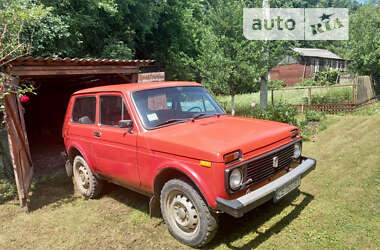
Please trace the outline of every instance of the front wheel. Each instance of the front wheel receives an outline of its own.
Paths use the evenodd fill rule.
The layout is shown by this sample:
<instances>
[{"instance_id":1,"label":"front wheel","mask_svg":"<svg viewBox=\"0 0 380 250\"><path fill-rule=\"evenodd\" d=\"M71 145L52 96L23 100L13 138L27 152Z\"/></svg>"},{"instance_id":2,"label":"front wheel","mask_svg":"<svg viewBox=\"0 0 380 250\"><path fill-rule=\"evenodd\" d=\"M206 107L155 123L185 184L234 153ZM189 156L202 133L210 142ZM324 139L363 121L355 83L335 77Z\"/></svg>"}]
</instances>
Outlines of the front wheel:
<instances>
[{"instance_id":1,"label":"front wheel","mask_svg":"<svg viewBox=\"0 0 380 250\"><path fill-rule=\"evenodd\" d=\"M77 156L74 158L73 165L73 171L74 179L80 193L87 199L91 199L98 198L100 195L102 188L102 181L97 178L92 172L84 158L81 156Z\"/></svg>"},{"instance_id":2,"label":"front wheel","mask_svg":"<svg viewBox=\"0 0 380 250\"><path fill-rule=\"evenodd\" d=\"M185 181L177 179L174 179L167 182L164 186L161 192L161 212L171 234L182 243L192 247L201 247L208 243L215 235L217 231L217 220L215 215L209 210L207 205L195 189L190 184Z\"/></svg>"}]
</instances>

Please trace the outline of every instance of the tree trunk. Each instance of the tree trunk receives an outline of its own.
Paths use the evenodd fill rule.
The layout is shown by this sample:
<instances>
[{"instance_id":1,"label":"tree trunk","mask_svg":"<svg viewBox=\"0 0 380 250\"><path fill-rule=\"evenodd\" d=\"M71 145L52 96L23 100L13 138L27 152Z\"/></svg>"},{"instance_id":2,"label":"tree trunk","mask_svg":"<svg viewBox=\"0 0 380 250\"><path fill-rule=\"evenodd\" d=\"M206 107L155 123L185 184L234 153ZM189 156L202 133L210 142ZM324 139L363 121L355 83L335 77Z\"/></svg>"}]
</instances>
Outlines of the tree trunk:
<instances>
[{"instance_id":1,"label":"tree trunk","mask_svg":"<svg viewBox=\"0 0 380 250\"><path fill-rule=\"evenodd\" d=\"M235 113L235 108L234 99L234 95L231 95L231 115L233 115L234 117Z\"/></svg>"},{"instance_id":2,"label":"tree trunk","mask_svg":"<svg viewBox=\"0 0 380 250\"><path fill-rule=\"evenodd\" d=\"M267 78L267 74L265 74L265 75L261 77L260 97L260 105L261 109L265 110L267 107L268 100L267 102L268 94L268 89Z\"/></svg>"}]
</instances>

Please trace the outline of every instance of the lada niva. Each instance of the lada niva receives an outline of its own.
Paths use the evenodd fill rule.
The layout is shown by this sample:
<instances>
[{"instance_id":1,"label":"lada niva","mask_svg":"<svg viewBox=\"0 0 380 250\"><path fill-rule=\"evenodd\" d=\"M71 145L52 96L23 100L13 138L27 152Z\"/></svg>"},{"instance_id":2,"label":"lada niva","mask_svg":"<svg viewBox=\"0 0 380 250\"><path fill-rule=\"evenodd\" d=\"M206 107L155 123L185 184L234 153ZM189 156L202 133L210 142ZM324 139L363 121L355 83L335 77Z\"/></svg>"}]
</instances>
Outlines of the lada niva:
<instances>
[{"instance_id":1,"label":"lada niva","mask_svg":"<svg viewBox=\"0 0 380 250\"><path fill-rule=\"evenodd\" d=\"M270 121L238 117L227 115L205 88L201 84L192 82L154 82L104 86L82 90L73 94L69 102L63 126L63 135L67 158L66 167L68 174L73 176L78 190L85 198L95 198L100 196L103 181L110 181L151 197L150 204L150 212L160 211L171 234L182 243L195 247L203 246L213 238L217 229L217 214L223 212L238 218L254 208L270 200L277 201L299 187L301 179L316 167L316 160L302 156L302 141L298 128L291 125Z\"/></svg>"}]
</instances>

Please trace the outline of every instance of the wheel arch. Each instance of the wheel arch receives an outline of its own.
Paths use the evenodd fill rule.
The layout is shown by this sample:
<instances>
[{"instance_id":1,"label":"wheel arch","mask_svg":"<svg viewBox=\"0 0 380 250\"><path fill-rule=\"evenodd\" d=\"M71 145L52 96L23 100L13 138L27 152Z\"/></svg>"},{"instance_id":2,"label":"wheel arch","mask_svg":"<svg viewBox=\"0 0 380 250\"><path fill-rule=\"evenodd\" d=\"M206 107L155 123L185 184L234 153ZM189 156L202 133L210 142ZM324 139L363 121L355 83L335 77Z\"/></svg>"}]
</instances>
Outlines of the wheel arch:
<instances>
[{"instance_id":1,"label":"wheel arch","mask_svg":"<svg viewBox=\"0 0 380 250\"><path fill-rule=\"evenodd\" d=\"M161 170L160 171L156 176L154 180L154 196L158 198L161 194L161 191L166 182L172 179L183 179L188 181L200 195L207 205L211 208L211 204L208 201L205 194L202 190L197 182L186 173L182 170L177 168L172 167L168 167Z\"/></svg>"},{"instance_id":2,"label":"wheel arch","mask_svg":"<svg viewBox=\"0 0 380 250\"><path fill-rule=\"evenodd\" d=\"M72 144L69 148L67 157L72 166L74 161L74 160L77 155L82 156L85 160L93 173L95 173L94 170L93 165L89 158L85 152L80 146Z\"/></svg>"},{"instance_id":3,"label":"wheel arch","mask_svg":"<svg viewBox=\"0 0 380 250\"><path fill-rule=\"evenodd\" d=\"M71 164L73 164L74 158L79 155L83 157L83 154L74 146L70 147L70 148L68 152L68 160L69 160Z\"/></svg>"}]
</instances>

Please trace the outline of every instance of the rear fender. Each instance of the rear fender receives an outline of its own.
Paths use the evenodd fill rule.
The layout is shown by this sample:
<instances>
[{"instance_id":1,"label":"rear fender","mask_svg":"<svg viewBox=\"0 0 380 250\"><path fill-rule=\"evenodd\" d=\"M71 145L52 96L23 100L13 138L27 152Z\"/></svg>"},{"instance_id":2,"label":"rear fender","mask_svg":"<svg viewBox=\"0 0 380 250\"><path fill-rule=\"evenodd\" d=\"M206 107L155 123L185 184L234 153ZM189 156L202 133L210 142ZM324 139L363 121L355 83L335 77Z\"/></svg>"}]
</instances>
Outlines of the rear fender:
<instances>
[{"instance_id":1,"label":"rear fender","mask_svg":"<svg viewBox=\"0 0 380 250\"><path fill-rule=\"evenodd\" d=\"M76 143L72 143L68 148L68 158L70 158L70 154L72 149L74 149L78 150L82 157L84 158L92 172L96 174L93 162L91 161L91 157L89 157L89 155L86 151L80 144Z\"/></svg>"}]
</instances>

